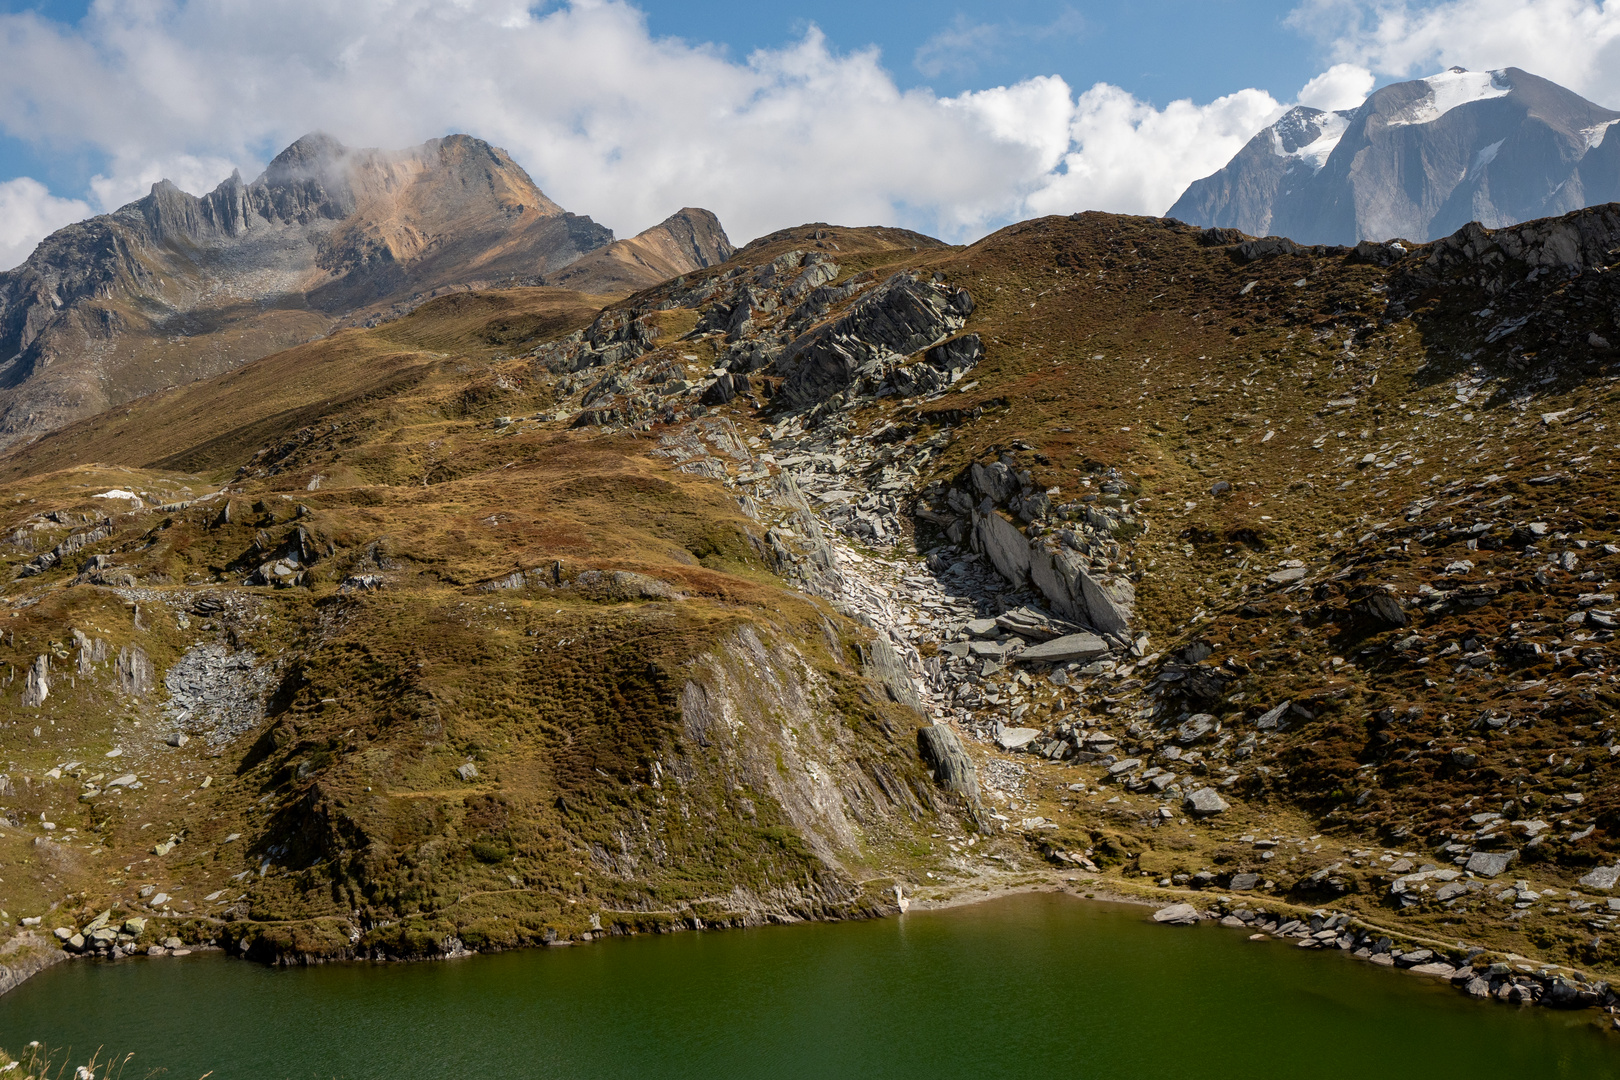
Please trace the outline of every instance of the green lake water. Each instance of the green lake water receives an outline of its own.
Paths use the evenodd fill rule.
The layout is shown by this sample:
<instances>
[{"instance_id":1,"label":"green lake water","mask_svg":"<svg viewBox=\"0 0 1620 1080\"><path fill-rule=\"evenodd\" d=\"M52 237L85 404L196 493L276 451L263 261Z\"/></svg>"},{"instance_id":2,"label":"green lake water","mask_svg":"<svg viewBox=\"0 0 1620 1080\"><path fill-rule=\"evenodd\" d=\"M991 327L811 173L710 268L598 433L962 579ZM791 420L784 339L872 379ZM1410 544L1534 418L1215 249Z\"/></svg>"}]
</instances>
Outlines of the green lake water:
<instances>
[{"instance_id":1,"label":"green lake water","mask_svg":"<svg viewBox=\"0 0 1620 1080\"><path fill-rule=\"evenodd\" d=\"M1620 1042L1579 1015L1472 1002L1440 983L1277 942L1251 943L1237 930L1153 926L1142 908L1086 902L1062 895L1031 895L881 921L648 937L431 963L271 969L214 955L57 966L0 1000L0 1044L14 1050L33 1039L71 1048L79 1061L99 1046L136 1055L123 1076L132 1080L160 1067L169 1080L324 1078L918 1078L1075 1077L1114 1080L1478 1077L1620 1079Z\"/></svg>"}]
</instances>

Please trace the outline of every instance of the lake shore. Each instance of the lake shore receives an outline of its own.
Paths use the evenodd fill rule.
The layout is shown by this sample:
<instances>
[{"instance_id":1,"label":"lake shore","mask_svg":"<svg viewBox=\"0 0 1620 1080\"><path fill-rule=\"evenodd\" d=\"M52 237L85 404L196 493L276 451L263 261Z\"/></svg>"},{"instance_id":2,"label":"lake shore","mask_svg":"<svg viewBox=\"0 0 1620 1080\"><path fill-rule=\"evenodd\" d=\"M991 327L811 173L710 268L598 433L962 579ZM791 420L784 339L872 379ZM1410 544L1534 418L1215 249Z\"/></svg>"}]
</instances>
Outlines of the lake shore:
<instances>
[{"instance_id":1,"label":"lake shore","mask_svg":"<svg viewBox=\"0 0 1620 1080\"><path fill-rule=\"evenodd\" d=\"M1339 951L1370 964L1408 970L1418 977L1450 982L1460 993L1504 1003L1592 1011L1593 1020L1620 1034L1620 996L1603 981L1589 982L1581 971L1454 941L1448 942L1383 925L1347 912L1295 904L1269 897L1145 885L1136 886L1097 874L1066 870L985 876L971 881L930 884L911 894L901 889L897 902L864 904L857 915L834 919L808 920L771 919L749 924L843 921L965 908L1028 893L1062 893L1083 901L1129 905L1154 912L1152 919L1169 929L1207 921L1249 932L1252 940L1293 941L1297 947ZM0 996L60 962L95 958L94 954L69 952L51 936L28 929L0 946ZM377 956L235 955L275 966L296 966L321 963L441 960L513 950L504 948L470 949L458 941L442 952L406 957ZM601 929L545 943L549 948L582 945L606 938L699 929L676 919L645 930L609 921ZM211 940L187 942L191 951L233 952ZM703 925L707 930L744 928L742 923ZM159 947L148 954L157 959L172 951ZM137 953L121 951L115 959L133 958Z\"/></svg>"}]
</instances>

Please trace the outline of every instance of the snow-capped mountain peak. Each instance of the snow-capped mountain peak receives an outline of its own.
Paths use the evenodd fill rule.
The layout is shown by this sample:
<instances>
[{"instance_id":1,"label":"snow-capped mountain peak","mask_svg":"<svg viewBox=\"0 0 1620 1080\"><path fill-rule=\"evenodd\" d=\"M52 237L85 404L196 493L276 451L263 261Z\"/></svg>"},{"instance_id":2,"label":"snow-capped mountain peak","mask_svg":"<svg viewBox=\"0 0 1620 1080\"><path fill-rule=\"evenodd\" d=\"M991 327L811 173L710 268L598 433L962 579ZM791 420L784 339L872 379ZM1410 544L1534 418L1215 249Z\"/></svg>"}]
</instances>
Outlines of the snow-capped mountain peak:
<instances>
[{"instance_id":1,"label":"snow-capped mountain peak","mask_svg":"<svg viewBox=\"0 0 1620 1080\"><path fill-rule=\"evenodd\" d=\"M1478 72L1455 68L1425 78L1382 86L1355 110L1332 113L1299 105L1252 139L1221 171L1191 184L1168 215L1207 226L1234 227L1253 235L1281 234L1303 242L1350 243L1398 238L1425 240L1448 234L1472 220L1494 228L1620 199L1620 137L1606 138L1620 112L1593 103L1560 86L1517 68Z\"/></svg>"},{"instance_id":2,"label":"snow-capped mountain peak","mask_svg":"<svg viewBox=\"0 0 1620 1080\"><path fill-rule=\"evenodd\" d=\"M1447 71L1418 81L1428 86L1429 94L1413 102L1401 113L1385 118L1388 126L1405 126L1431 123L1452 110L1471 103L1506 96L1514 90L1505 70L1477 72L1454 66Z\"/></svg>"},{"instance_id":3,"label":"snow-capped mountain peak","mask_svg":"<svg viewBox=\"0 0 1620 1080\"><path fill-rule=\"evenodd\" d=\"M1298 105L1269 128L1272 149L1275 156L1296 159L1309 165L1314 171L1321 169L1346 130L1353 114L1350 110L1329 112Z\"/></svg>"}]
</instances>

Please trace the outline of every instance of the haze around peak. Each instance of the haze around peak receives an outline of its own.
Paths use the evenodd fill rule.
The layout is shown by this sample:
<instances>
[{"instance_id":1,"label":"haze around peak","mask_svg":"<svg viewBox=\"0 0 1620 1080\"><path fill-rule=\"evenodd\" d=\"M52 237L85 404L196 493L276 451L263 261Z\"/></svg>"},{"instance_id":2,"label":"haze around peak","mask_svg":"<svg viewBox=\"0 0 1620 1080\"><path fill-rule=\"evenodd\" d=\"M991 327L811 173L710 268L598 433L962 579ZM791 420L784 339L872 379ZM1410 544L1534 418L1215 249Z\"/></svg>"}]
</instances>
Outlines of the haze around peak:
<instances>
[{"instance_id":1,"label":"haze around peak","mask_svg":"<svg viewBox=\"0 0 1620 1080\"><path fill-rule=\"evenodd\" d=\"M1442 0L1426 3L1307 0L1299 4L1209 5L1175 20L1153 2L1130 16L1109 5L964 4L949 10L906 3L863 20L851 5L835 3L777 33L750 7L733 39L709 40L730 25L724 0L686 8L662 1L587 0L531 5L515 0L243 4L101 0L81 8L69 3L1 3L0 76L0 267L15 265L52 228L139 197L161 178L199 194L236 171L249 178L298 136L321 129L350 147L402 147L461 131L506 148L551 199L630 236L687 204L712 208L739 242L801 220L881 222L966 241L1022 216L1089 209L1162 214L1192 179L1211 174L1292 103L1350 108L1379 84L1456 64L1478 70L1517 64L1604 104L1620 104L1620 4L1581 0ZM1244 52L1229 45L1247 35L1268 47ZM1205 71L1201 82L1163 72Z\"/></svg>"}]
</instances>

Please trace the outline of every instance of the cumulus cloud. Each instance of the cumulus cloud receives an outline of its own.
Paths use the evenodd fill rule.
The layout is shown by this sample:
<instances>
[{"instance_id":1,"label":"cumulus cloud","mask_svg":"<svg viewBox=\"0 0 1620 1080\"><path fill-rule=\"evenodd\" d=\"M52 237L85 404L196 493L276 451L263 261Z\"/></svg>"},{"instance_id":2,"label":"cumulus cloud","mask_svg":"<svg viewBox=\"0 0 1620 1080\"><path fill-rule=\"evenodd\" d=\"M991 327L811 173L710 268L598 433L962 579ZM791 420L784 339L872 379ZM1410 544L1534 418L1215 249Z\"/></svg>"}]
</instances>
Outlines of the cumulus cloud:
<instances>
[{"instance_id":1,"label":"cumulus cloud","mask_svg":"<svg viewBox=\"0 0 1620 1080\"><path fill-rule=\"evenodd\" d=\"M1356 64L1339 63L1307 82L1298 95L1298 104L1325 110L1348 110L1359 106L1371 92L1376 81L1372 72Z\"/></svg>"},{"instance_id":2,"label":"cumulus cloud","mask_svg":"<svg viewBox=\"0 0 1620 1080\"><path fill-rule=\"evenodd\" d=\"M1620 3L1615 0L1443 0L1418 4L1404 0L1306 0L1288 17L1293 27L1319 39L1335 60L1394 77L1429 74L1453 65L1479 70L1516 66L1559 83L1601 104L1620 108Z\"/></svg>"},{"instance_id":3,"label":"cumulus cloud","mask_svg":"<svg viewBox=\"0 0 1620 1080\"><path fill-rule=\"evenodd\" d=\"M83 201L53 197L44 185L30 178L24 177L0 182L0 270L9 269L22 262L41 238L54 230L90 214L92 208Z\"/></svg>"},{"instance_id":4,"label":"cumulus cloud","mask_svg":"<svg viewBox=\"0 0 1620 1080\"><path fill-rule=\"evenodd\" d=\"M1276 119L1285 109L1266 91L1247 89L1200 107L1189 100L1174 101L1160 111L1116 87L1099 83L1079 97L1069 134L1073 149L1063 155L1062 171L1051 175L1025 202L1036 213L1061 213L1088 204L1125 212L1159 214L1179 197L1190 181L1220 169L1259 130Z\"/></svg>"},{"instance_id":5,"label":"cumulus cloud","mask_svg":"<svg viewBox=\"0 0 1620 1080\"><path fill-rule=\"evenodd\" d=\"M402 147L451 132L467 132L507 148L554 200L629 235L687 204L712 208L739 241L805 220L899 224L960 241L1028 214L1091 209L1159 213L1194 179L1216 169L1282 107L1266 93L1248 89L1203 105L1179 100L1159 109L1105 83L1079 94L1055 75L953 96L899 88L874 49L839 53L813 28L799 40L736 60L707 44L651 36L642 12L620 0L577 0L545 8L520 0L348 0L249 4L214 0L97 0L81 23L69 27L27 12L0 16L0 130L52 152L103 154L108 165L87 192L104 211L140 195L160 176L201 193L238 168L251 179L270 155L308 130L324 130L355 146Z\"/></svg>"}]
</instances>

